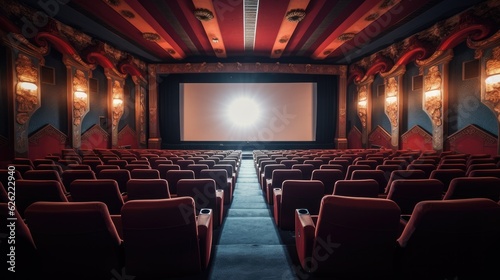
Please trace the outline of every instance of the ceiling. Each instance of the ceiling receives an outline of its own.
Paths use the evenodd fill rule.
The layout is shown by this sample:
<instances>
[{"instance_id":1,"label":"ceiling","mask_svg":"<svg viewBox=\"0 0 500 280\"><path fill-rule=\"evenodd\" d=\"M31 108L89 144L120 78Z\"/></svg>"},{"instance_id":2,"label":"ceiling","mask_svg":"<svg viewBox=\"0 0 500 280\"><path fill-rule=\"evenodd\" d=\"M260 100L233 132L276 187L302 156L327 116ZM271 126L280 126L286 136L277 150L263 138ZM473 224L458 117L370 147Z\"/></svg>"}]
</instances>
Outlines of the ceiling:
<instances>
[{"instance_id":1,"label":"ceiling","mask_svg":"<svg viewBox=\"0 0 500 280\"><path fill-rule=\"evenodd\" d=\"M53 9L54 18L97 39L110 44L150 63L233 61L290 62L336 64L348 64L429 27L436 22L452 16L482 1L474 0L371 0L367 1L355 0L151 0L72 0L65 4ZM40 0L20 1L40 10Z\"/></svg>"}]
</instances>

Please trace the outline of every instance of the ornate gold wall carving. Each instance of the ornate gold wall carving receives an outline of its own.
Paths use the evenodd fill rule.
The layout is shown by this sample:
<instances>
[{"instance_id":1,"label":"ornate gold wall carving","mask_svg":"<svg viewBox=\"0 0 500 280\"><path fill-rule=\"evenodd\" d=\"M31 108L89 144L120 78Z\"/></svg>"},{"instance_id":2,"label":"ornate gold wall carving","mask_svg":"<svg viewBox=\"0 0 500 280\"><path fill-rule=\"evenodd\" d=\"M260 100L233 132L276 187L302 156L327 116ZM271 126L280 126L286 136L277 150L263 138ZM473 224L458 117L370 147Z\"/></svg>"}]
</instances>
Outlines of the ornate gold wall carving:
<instances>
[{"instance_id":1,"label":"ornate gold wall carving","mask_svg":"<svg viewBox=\"0 0 500 280\"><path fill-rule=\"evenodd\" d=\"M365 128L367 125L367 87L364 85L359 88L358 93L358 116L360 120L363 127Z\"/></svg>"},{"instance_id":2,"label":"ornate gold wall carving","mask_svg":"<svg viewBox=\"0 0 500 280\"><path fill-rule=\"evenodd\" d=\"M38 69L33 64L31 58L24 54L20 53L16 60L16 68L15 66L18 81L16 87L16 102L17 106L16 113L16 120L18 124L23 125L27 123L31 114L39 105L39 92L37 87L38 81ZM23 83L30 83L36 87L25 87Z\"/></svg>"},{"instance_id":3,"label":"ornate gold wall carving","mask_svg":"<svg viewBox=\"0 0 500 280\"><path fill-rule=\"evenodd\" d=\"M424 108L431 118L433 125L438 126L442 126L442 111L441 113L442 106L442 102L441 89L442 81L441 74L439 70L438 66L431 66L427 74L424 79ZM432 91L437 91L440 93L431 95L427 95L427 93Z\"/></svg>"},{"instance_id":4,"label":"ornate gold wall carving","mask_svg":"<svg viewBox=\"0 0 500 280\"><path fill-rule=\"evenodd\" d=\"M387 81L386 86L386 106L385 111L389 119L392 126L394 127L398 127L398 114L399 110L398 105L398 84L395 78L394 77L390 77Z\"/></svg>"},{"instance_id":5,"label":"ornate gold wall carving","mask_svg":"<svg viewBox=\"0 0 500 280\"><path fill-rule=\"evenodd\" d=\"M73 90L86 93L85 97L77 96L75 95L73 99L73 125L77 126L81 125L82 120L84 116L88 110L88 79L83 71L76 69L73 79Z\"/></svg>"},{"instance_id":6,"label":"ornate gold wall carving","mask_svg":"<svg viewBox=\"0 0 500 280\"><path fill-rule=\"evenodd\" d=\"M490 102L491 102L491 106L497 116L498 121L500 121L500 82L496 82L494 83L485 83L485 87L484 100ZM486 76L494 75L496 74L500 74L500 46L499 46L492 49L492 58L486 61Z\"/></svg>"}]
</instances>

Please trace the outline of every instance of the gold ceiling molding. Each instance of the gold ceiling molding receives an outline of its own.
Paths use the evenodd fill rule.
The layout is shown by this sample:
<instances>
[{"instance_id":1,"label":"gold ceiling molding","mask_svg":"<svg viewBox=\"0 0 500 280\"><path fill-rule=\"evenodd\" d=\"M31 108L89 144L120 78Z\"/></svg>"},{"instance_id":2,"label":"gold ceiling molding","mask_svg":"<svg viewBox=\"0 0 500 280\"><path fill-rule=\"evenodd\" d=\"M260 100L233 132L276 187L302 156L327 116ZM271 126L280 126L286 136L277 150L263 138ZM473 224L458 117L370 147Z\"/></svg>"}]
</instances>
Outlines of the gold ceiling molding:
<instances>
[{"instance_id":1,"label":"gold ceiling molding","mask_svg":"<svg viewBox=\"0 0 500 280\"><path fill-rule=\"evenodd\" d=\"M347 69L347 65L326 65L304 64L280 64L279 62L275 63L238 63L240 62L232 63L205 63L167 64L162 64L150 65L150 71L153 67L153 71L159 74L192 73L275 73L298 74L317 74L346 76Z\"/></svg>"}]
</instances>

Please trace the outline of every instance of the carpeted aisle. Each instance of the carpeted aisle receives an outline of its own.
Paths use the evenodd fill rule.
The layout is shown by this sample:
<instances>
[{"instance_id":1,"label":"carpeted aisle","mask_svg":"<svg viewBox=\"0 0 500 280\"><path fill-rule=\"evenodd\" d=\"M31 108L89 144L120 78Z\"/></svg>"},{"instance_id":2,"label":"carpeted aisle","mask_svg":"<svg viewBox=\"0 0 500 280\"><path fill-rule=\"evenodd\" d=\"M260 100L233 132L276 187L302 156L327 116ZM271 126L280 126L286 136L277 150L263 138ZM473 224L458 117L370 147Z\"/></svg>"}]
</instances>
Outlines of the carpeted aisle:
<instances>
[{"instance_id":1,"label":"carpeted aisle","mask_svg":"<svg viewBox=\"0 0 500 280\"><path fill-rule=\"evenodd\" d=\"M265 202L258 181L252 159L243 159L235 188L233 201L228 209L227 216L224 222L218 243L214 248L212 257L213 261L209 279L235 279L239 280L276 279L293 279L285 246L281 242L275 227L272 215Z\"/></svg>"}]
</instances>

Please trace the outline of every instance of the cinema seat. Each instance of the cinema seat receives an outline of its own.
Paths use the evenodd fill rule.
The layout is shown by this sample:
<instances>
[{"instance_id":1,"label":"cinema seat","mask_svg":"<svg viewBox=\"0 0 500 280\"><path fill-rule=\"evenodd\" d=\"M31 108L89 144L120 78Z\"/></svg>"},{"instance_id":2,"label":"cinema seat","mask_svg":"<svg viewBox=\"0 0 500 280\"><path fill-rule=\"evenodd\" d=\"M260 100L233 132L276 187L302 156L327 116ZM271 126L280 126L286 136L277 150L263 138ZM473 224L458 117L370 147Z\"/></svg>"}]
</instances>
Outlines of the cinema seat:
<instances>
[{"instance_id":1,"label":"cinema seat","mask_svg":"<svg viewBox=\"0 0 500 280\"><path fill-rule=\"evenodd\" d=\"M55 180L26 180L22 179L16 181L15 194L15 201L17 210L23 218L25 209L33 203L39 201L64 202L68 202L68 198L65 194L64 189L60 182Z\"/></svg>"},{"instance_id":2,"label":"cinema seat","mask_svg":"<svg viewBox=\"0 0 500 280\"><path fill-rule=\"evenodd\" d=\"M195 175L193 171L191 170L168 170L166 174L166 179L168 183L170 194L175 196L177 193L177 182L181 179L195 179Z\"/></svg>"},{"instance_id":3,"label":"cinema seat","mask_svg":"<svg viewBox=\"0 0 500 280\"><path fill-rule=\"evenodd\" d=\"M35 202L26 209L25 216L41 261L41 273L36 275L43 275L45 279L113 279L113 271L120 272L123 266L122 242L112 221L107 206L101 202Z\"/></svg>"},{"instance_id":4,"label":"cinema seat","mask_svg":"<svg viewBox=\"0 0 500 280\"><path fill-rule=\"evenodd\" d=\"M169 185L166 179L130 179L127 183L127 200L129 201L133 200L156 199L166 199L170 198Z\"/></svg>"},{"instance_id":5,"label":"cinema seat","mask_svg":"<svg viewBox=\"0 0 500 280\"><path fill-rule=\"evenodd\" d=\"M487 198L497 202L500 200L500 179L495 177L458 177L460 178L455 178L451 181L448 189L443 198L445 200L459 199L472 198Z\"/></svg>"},{"instance_id":6,"label":"cinema seat","mask_svg":"<svg viewBox=\"0 0 500 280\"><path fill-rule=\"evenodd\" d=\"M119 189L122 194L126 193L126 186L127 182L131 179L130 171L129 171L125 169L104 169L106 170L101 170L97 175L98 180L99 179L111 179L115 180L118 184Z\"/></svg>"},{"instance_id":7,"label":"cinema seat","mask_svg":"<svg viewBox=\"0 0 500 280\"><path fill-rule=\"evenodd\" d=\"M443 192L446 192L452 179L460 177L465 177L465 171L461 169L437 169L432 171L429 177L429 179L436 179L442 182L444 186Z\"/></svg>"},{"instance_id":8,"label":"cinema seat","mask_svg":"<svg viewBox=\"0 0 500 280\"><path fill-rule=\"evenodd\" d=\"M444 184L440 181L436 179L402 179L398 180L394 180L389 188L387 198L397 203L401 210L401 215L411 215L416 204L421 201L428 200L441 200L443 196Z\"/></svg>"},{"instance_id":9,"label":"cinema seat","mask_svg":"<svg viewBox=\"0 0 500 280\"><path fill-rule=\"evenodd\" d=\"M131 178L134 179L160 179L160 174L158 170L154 169L134 169L130 171Z\"/></svg>"},{"instance_id":10,"label":"cinema seat","mask_svg":"<svg viewBox=\"0 0 500 280\"><path fill-rule=\"evenodd\" d=\"M119 189L118 184L115 180L109 179L96 179L92 180L84 179L77 179L71 183L71 195L72 201L78 202L82 202L99 201L105 203L111 215L119 215L121 211L124 201Z\"/></svg>"},{"instance_id":11,"label":"cinema seat","mask_svg":"<svg viewBox=\"0 0 500 280\"><path fill-rule=\"evenodd\" d=\"M491 279L491 275L496 275L500 261L500 238L500 205L488 199L478 198L476 199L467 199L428 201L419 202L414 208L413 213L397 241L398 250L395 256L397 275L397 279L407 279L411 280L424 279Z\"/></svg>"},{"instance_id":12,"label":"cinema seat","mask_svg":"<svg viewBox=\"0 0 500 280\"><path fill-rule=\"evenodd\" d=\"M303 270L324 279L391 279L393 271L393 261L395 249L395 243L399 233L400 217L400 210L396 203L390 200L371 198L350 197L331 195L327 195L322 199L317 220L305 209L295 209L295 241L298 259Z\"/></svg>"},{"instance_id":13,"label":"cinema seat","mask_svg":"<svg viewBox=\"0 0 500 280\"><path fill-rule=\"evenodd\" d=\"M73 170L70 169L63 171L61 178L62 181L66 191L70 193L70 186L73 181L79 179L96 179L95 173L91 170Z\"/></svg>"},{"instance_id":14,"label":"cinema seat","mask_svg":"<svg viewBox=\"0 0 500 280\"><path fill-rule=\"evenodd\" d=\"M222 224L224 211L224 189L216 189L216 182L212 179L180 179L177 184L177 197L183 197L187 196L193 198L195 202L196 210L199 211L204 208L208 208L213 210L214 229L218 227Z\"/></svg>"},{"instance_id":15,"label":"cinema seat","mask_svg":"<svg viewBox=\"0 0 500 280\"><path fill-rule=\"evenodd\" d=\"M233 197L234 187L232 184L232 179L228 177L226 169L204 169L200 171L200 179L213 179L216 184L216 189L220 189L224 191L224 204L231 204Z\"/></svg>"},{"instance_id":16,"label":"cinema seat","mask_svg":"<svg viewBox=\"0 0 500 280\"><path fill-rule=\"evenodd\" d=\"M197 213L194 200L190 197L179 197L166 200L145 200L127 201L122 210L122 220L125 249L126 274L138 277L161 277L165 278L197 274L207 268L211 254L213 225L212 224L212 210L204 209Z\"/></svg>"},{"instance_id":17,"label":"cinema seat","mask_svg":"<svg viewBox=\"0 0 500 280\"><path fill-rule=\"evenodd\" d=\"M285 180L302 180L302 173L300 169L276 169L272 171L271 181L266 184L266 189L262 192L268 204L272 205L274 201L273 200L273 190L277 188L281 188L282 184Z\"/></svg>"},{"instance_id":18,"label":"cinema seat","mask_svg":"<svg viewBox=\"0 0 500 280\"><path fill-rule=\"evenodd\" d=\"M325 195L331 195L333 192L334 186L336 181L341 180L343 180L345 175L344 174L341 170L335 169L318 169L314 170L311 176L311 180L318 180L322 182L324 186Z\"/></svg>"},{"instance_id":19,"label":"cinema seat","mask_svg":"<svg viewBox=\"0 0 500 280\"><path fill-rule=\"evenodd\" d=\"M274 202L273 213L275 222L278 227L283 230L294 230L295 213L295 209L301 208L305 208L309 209L310 213L314 215L317 215L319 211L320 202L324 195L324 186L322 182L318 180L285 180L283 183L281 188L277 188L273 190L273 198Z\"/></svg>"}]
</instances>

